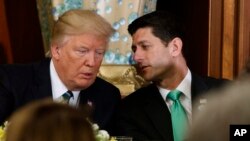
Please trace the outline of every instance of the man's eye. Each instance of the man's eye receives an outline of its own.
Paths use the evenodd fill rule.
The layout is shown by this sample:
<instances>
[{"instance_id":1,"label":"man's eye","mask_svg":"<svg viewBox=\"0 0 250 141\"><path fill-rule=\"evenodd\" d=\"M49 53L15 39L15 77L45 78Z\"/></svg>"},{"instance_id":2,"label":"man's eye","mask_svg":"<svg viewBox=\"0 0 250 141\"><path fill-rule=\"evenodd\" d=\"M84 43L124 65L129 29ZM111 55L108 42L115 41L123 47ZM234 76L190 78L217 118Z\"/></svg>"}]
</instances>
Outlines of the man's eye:
<instances>
[{"instance_id":1,"label":"man's eye","mask_svg":"<svg viewBox=\"0 0 250 141\"><path fill-rule=\"evenodd\" d=\"M104 55L104 51L97 51L96 54L100 55Z\"/></svg>"},{"instance_id":2,"label":"man's eye","mask_svg":"<svg viewBox=\"0 0 250 141\"><path fill-rule=\"evenodd\" d=\"M131 48L134 53L136 50L136 46L132 46Z\"/></svg>"},{"instance_id":3,"label":"man's eye","mask_svg":"<svg viewBox=\"0 0 250 141\"><path fill-rule=\"evenodd\" d=\"M81 54L84 54L88 52L88 50L78 50L77 52Z\"/></svg>"},{"instance_id":4,"label":"man's eye","mask_svg":"<svg viewBox=\"0 0 250 141\"><path fill-rule=\"evenodd\" d=\"M150 47L147 45L142 45L141 47L145 50L146 49Z\"/></svg>"}]
</instances>

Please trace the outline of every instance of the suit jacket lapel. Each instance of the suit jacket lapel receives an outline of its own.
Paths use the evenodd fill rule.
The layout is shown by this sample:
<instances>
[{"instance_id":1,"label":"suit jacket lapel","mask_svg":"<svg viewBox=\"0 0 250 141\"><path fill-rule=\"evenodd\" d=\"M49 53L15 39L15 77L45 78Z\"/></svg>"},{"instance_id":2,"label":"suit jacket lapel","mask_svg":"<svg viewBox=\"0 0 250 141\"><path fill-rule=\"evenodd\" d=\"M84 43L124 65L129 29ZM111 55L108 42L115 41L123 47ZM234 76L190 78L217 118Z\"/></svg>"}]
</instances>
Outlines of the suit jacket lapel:
<instances>
[{"instance_id":1,"label":"suit jacket lapel","mask_svg":"<svg viewBox=\"0 0 250 141\"><path fill-rule=\"evenodd\" d=\"M207 86L202 78L194 74L192 74L192 82L191 87L192 103L192 109L193 109L192 111L196 110L197 108L195 104L195 101L199 101L205 97L202 97L202 93L203 93L209 89L208 86Z\"/></svg>"},{"instance_id":2,"label":"suit jacket lapel","mask_svg":"<svg viewBox=\"0 0 250 141\"><path fill-rule=\"evenodd\" d=\"M144 109L146 114L151 120L156 129L158 130L164 140L173 140L172 125L171 120L171 116L167 106L160 93L159 92L158 88L154 85L151 85L147 93L147 99L146 97L147 103ZM160 113L162 114L159 114Z\"/></svg>"},{"instance_id":3,"label":"suit jacket lapel","mask_svg":"<svg viewBox=\"0 0 250 141\"><path fill-rule=\"evenodd\" d=\"M89 87L87 89L83 90L81 90L79 97L80 95L80 104L84 105L87 104L90 106L91 106L89 102L94 102L94 100L96 100L99 95L98 92L99 94L99 90L97 88L98 85L101 85L98 80L100 79L98 78L96 78L95 82Z\"/></svg>"}]
</instances>

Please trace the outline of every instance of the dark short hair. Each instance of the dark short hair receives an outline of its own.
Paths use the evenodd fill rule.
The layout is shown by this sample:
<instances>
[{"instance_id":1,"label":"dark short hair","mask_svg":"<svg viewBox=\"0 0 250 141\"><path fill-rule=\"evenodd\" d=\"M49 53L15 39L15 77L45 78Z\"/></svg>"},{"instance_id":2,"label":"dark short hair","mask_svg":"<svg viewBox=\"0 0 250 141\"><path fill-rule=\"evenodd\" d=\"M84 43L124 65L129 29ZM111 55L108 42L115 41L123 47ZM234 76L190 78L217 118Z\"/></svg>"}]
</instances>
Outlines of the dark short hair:
<instances>
[{"instance_id":1,"label":"dark short hair","mask_svg":"<svg viewBox=\"0 0 250 141\"><path fill-rule=\"evenodd\" d=\"M154 12L146 14L146 15L140 17L132 22L128 27L128 32L132 35L140 28L150 27L152 30L153 35L154 35L162 40L166 44L168 44L172 39L176 37L183 38L183 26L181 25L181 21L179 20L177 16L172 13L165 11L154 11Z\"/></svg>"}]
</instances>

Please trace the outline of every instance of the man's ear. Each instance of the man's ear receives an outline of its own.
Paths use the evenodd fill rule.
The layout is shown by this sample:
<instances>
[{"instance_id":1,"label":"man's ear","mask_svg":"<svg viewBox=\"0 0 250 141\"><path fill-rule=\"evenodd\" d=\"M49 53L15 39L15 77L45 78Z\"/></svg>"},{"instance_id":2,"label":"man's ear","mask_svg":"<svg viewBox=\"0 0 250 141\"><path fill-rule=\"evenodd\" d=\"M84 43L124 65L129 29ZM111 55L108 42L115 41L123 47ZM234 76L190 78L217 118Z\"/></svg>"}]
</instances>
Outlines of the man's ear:
<instances>
[{"instance_id":1,"label":"man's ear","mask_svg":"<svg viewBox=\"0 0 250 141\"><path fill-rule=\"evenodd\" d=\"M56 44L52 44L51 47L51 57L55 59L59 59L60 54L60 50L58 45Z\"/></svg>"},{"instance_id":2,"label":"man's ear","mask_svg":"<svg viewBox=\"0 0 250 141\"><path fill-rule=\"evenodd\" d=\"M169 46L170 45L172 49L171 52L172 56L175 56L173 57L180 55L182 51L182 46L183 44L181 39L177 37L176 37L170 42Z\"/></svg>"}]
</instances>

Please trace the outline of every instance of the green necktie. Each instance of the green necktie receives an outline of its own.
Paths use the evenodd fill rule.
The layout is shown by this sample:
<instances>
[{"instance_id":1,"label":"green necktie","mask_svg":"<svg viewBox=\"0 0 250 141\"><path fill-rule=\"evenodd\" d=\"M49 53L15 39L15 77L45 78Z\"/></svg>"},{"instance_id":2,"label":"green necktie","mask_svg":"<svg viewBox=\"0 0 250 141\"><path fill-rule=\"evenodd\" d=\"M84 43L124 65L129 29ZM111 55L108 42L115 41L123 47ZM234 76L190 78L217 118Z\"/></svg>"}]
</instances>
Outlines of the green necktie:
<instances>
[{"instance_id":1,"label":"green necktie","mask_svg":"<svg viewBox=\"0 0 250 141\"><path fill-rule=\"evenodd\" d=\"M73 93L72 92L68 90L68 91L63 94L62 97L62 101L60 102L64 103L69 104L69 101L72 96L73 98Z\"/></svg>"},{"instance_id":2,"label":"green necktie","mask_svg":"<svg viewBox=\"0 0 250 141\"><path fill-rule=\"evenodd\" d=\"M171 111L172 126L173 128L174 141L183 141L184 139L185 134L187 126L187 116L185 110L181 104L179 100L180 96L182 93L180 91L176 90L173 90L168 93L167 98L171 99L173 102L173 103L170 109Z\"/></svg>"}]
</instances>

